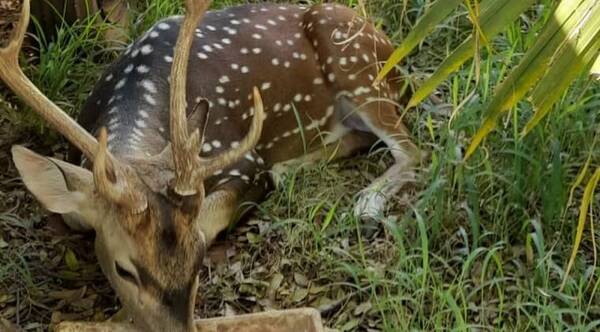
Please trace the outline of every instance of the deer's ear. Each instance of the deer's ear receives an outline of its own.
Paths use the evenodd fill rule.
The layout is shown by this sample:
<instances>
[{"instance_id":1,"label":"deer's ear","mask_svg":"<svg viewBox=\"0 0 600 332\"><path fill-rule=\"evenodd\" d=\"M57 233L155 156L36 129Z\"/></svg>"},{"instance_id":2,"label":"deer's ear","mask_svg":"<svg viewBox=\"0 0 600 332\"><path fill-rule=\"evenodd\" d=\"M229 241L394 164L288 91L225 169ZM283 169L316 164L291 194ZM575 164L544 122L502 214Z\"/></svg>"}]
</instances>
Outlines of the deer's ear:
<instances>
[{"instance_id":1,"label":"deer's ear","mask_svg":"<svg viewBox=\"0 0 600 332\"><path fill-rule=\"evenodd\" d=\"M91 172L83 168L54 159L41 156L26 148L21 146L12 146L12 152L13 160L26 186L42 205L51 212L62 214L76 213L80 213L83 206L90 199L93 192L93 176Z\"/></svg>"}]
</instances>

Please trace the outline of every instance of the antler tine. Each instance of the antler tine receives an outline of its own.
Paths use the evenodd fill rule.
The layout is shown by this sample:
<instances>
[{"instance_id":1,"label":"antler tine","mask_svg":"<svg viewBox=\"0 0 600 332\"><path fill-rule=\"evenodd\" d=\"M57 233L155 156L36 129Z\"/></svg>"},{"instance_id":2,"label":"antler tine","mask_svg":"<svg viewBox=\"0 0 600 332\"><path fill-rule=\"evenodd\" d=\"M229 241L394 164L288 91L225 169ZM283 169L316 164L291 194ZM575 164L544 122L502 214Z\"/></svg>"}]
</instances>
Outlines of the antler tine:
<instances>
[{"instance_id":1,"label":"antler tine","mask_svg":"<svg viewBox=\"0 0 600 332\"><path fill-rule=\"evenodd\" d=\"M255 111L250 128L245 138L240 143L238 147L226 151L216 156L209 159L200 159L200 167L197 168L194 174L195 181L200 181L211 175L216 171L241 159L247 153L256 146L260 138L262 131L264 117L264 110L261 96L257 87L253 88L254 107Z\"/></svg>"},{"instance_id":2,"label":"antler tine","mask_svg":"<svg viewBox=\"0 0 600 332\"><path fill-rule=\"evenodd\" d=\"M30 14L29 10L30 6L30 0L24 0L22 7L21 17L14 32L7 46L0 50L0 77L11 89L16 94L30 106L56 130L62 134L72 143L83 152L88 159L92 160L97 146L97 141L84 129L61 109L47 98L25 75L20 68L18 57L29 21Z\"/></svg>"},{"instance_id":3,"label":"antler tine","mask_svg":"<svg viewBox=\"0 0 600 332\"><path fill-rule=\"evenodd\" d=\"M115 165L115 160L111 157L107 147L107 133L106 128L102 127L100 131L98 148L95 154L93 165L94 182L97 189L102 195L118 205L125 207L135 213L143 212L147 207L147 199L141 192L133 188L131 180L125 180L131 178L127 173L126 166L119 165Z\"/></svg>"},{"instance_id":4,"label":"antler tine","mask_svg":"<svg viewBox=\"0 0 600 332\"><path fill-rule=\"evenodd\" d=\"M200 133L195 133L190 137L187 130L186 105L186 88L188 61L193 38L193 33L203 16L211 1L205 1L185 0L185 6L187 11L177 39L171 71L170 102L170 128L173 158L176 176L173 189L178 194L184 196L197 194L198 189L197 185L191 181L194 171L197 167L197 156L200 151Z\"/></svg>"},{"instance_id":5,"label":"antler tine","mask_svg":"<svg viewBox=\"0 0 600 332\"><path fill-rule=\"evenodd\" d=\"M95 180L101 192L109 199L117 203L138 209L145 204L145 199L141 199L127 182L130 178L122 176L126 171L106 150L106 146L100 148L97 140L59 107L47 98L26 76L19 65L19 54L30 18L30 0L23 0L21 17L14 32L7 46L0 50L0 78L7 84L9 88L55 129L63 135L90 160L100 161L95 173ZM106 170L106 163L110 164L115 176L115 181L109 181L106 174L99 171ZM99 157L95 158L97 153Z\"/></svg>"}]
</instances>

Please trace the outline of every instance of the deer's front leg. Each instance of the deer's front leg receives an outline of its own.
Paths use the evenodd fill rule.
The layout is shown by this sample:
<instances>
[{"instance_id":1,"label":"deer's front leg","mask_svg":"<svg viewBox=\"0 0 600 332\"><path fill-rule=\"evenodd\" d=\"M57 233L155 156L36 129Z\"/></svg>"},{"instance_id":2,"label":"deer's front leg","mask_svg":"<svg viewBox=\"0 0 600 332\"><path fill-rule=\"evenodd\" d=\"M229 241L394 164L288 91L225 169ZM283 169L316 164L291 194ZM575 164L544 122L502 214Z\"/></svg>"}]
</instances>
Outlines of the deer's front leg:
<instances>
[{"instance_id":1,"label":"deer's front leg","mask_svg":"<svg viewBox=\"0 0 600 332\"><path fill-rule=\"evenodd\" d=\"M200 216L199 226L206 238L207 245L211 244L220 232L226 229L234 219L239 204L238 199L239 194L230 188L230 189L219 190L210 194L205 198Z\"/></svg>"},{"instance_id":2,"label":"deer's front leg","mask_svg":"<svg viewBox=\"0 0 600 332\"><path fill-rule=\"evenodd\" d=\"M266 172L260 174L256 177L249 174L260 172L257 168L253 168L246 162L246 167L242 167L238 164L229 170L222 173L226 175L219 180L220 184L216 185L214 190L207 194L202 205L202 210L199 216L199 225L205 236L208 246L212 243L219 233L227 229L230 225L243 216L248 209L245 203L260 201L267 191L270 186L269 179ZM254 177L253 181L247 180Z\"/></svg>"}]
</instances>

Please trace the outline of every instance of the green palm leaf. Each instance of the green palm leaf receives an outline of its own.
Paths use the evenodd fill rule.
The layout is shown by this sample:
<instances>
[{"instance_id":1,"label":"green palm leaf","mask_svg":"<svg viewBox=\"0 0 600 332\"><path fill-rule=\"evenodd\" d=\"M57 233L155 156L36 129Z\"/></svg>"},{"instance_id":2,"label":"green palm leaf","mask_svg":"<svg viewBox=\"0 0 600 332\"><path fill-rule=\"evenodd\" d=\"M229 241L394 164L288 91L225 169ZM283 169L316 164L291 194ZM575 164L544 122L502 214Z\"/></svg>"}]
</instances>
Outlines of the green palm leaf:
<instances>
[{"instance_id":1,"label":"green palm leaf","mask_svg":"<svg viewBox=\"0 0 600 332\"><path fill-rule=\"evenodd\" d=\"M509 24L518 18L519 15L534 3L534 0L484 0L481 5L480 27L484 35L488 38L492 38L500 32ZM407 108L413 107L417 105L433 92L449 75L459 69L462 64L474 56L476 45L475 38L471 36L456 49L446 58L430 78L426 80L420 88L414 93L409 102Z\"/></svg>"},{"instance_id":2,"label":"green palm leaf","mask_svg":"<svg viewBox=\"0 0 600 332\"><path fill-rule=\"evenodd\" d=\"M530 132L550 111L553 105L575 79L588 70L593 78L600 79L600 0L562 0L558 4L533 45L525 54L520 62L497 88L494 95L487 108L483 123L473 138L465 155L465 160L471 156L483 140L495 127L500 116L512 108L532 90L530 98L535 110L534 115L524 127L523 134ZM501 32L504 27L513 21L533 4L533 0L484 0L481 4L481 14L475 23L477 30L486 40ZM408 37L392 55L378 76L378 82L397 64L440 22L458 5L458 1L440 0L435 2ZM407 108L415 106L424 99L444 80L473 56L478 46L473 36L466 40L444 60L436 71L415 93L409 102ZM577 253L594 193L600 181L600 168L597 168L586 185L579 212L579 218L572 253L567 265L561 289L564 285ZM577 178L569 199L571 200L573 189L583 181L589 165L589 159ZM477 16L474 10L469 7L469 14L473 21Z\"/></svg>"},{"instance_id":3,"label":"green palm leaf","mask_svg":"<svg viewBox=\"0 0 600 332\"><path fill-rule=\"evenodd\" d=\"M454 10L456 9L461 2L461 0L438 0L431 6L407 36L400 46L394 51L372 84L377 86L381 80L393 69L395 65L399 63L424 39L425 39L434 28Z\"/></svg>"},{"instance_id":4,"label":"green palm leaf","mask_svg":"<svg viewBox=\"0 0 600 332\"><path fill-rule=\"evenodd\" d=\"M578 26L596 5L596 0L566 0L561 2L554 12L553 18L549 20L533 47L527 52L519 64L508 76L505 80L497 89L494 96L487 109L486 117L481 127L475 135L465 155L465 159L470 157L482 141L495 127L497 121L503 112L507 111L525 96L529 89L535 85L547 70L557 51L564 43L568 42L568 36L573 34Z\"/></svg>"},{"instance_id":5,"label":"green palm leaf","mask_svg":"<svg viewBox=\"0 0 600 332\"><path fill-rule=\"evenodd\" d=\"M547 115L552 106L569 86L571 82L581 74L597 57L600 46L600 6L595 6L588 16L589 22L581 22L581 30L574 32L565 42L556 53L548 67L548 70L534 90L531 98L536 111L533 117L525 126L523 133L525 135Z\"/></svg>"},{"instance_id":6,"label":"green palm leaf","mask_svg":"<svg viewBox=\"0 0 600 332\"><path fill-rule=\"evenodd\" d=\"M600 79L600 54L598 55L590 71L591 76L596 79Z\"/></svg>"}]
</instances>

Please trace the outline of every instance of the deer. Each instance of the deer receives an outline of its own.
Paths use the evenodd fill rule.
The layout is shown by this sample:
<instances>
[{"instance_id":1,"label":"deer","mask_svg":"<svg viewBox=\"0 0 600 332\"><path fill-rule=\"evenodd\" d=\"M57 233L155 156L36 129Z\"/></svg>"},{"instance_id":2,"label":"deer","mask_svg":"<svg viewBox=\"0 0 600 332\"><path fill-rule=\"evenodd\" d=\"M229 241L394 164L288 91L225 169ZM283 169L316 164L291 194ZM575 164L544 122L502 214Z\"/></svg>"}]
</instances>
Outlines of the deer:
<instances>
[{"instance_id":1,"label":"deer","mask_svg":"<svg viewBox=\"0 0 600 332\"><path fill-rule=\"evenodd\" d=\"M29 0L24 0L20 19L7 46L0 50L0 77L10 89L71 143L74 151L66 161L40 155L18 144L11 148L14 163L27 189L49 212L60 214L70 227L95 231L95 251L99 263L133 325L144 331L193 331L193 317L202 259L217 236L240 218L239 211L244 202L259 202L273 186L272 170L300 163L348 157L369 149L374 143L385 143L395 162L358 195L353 214L364 220L384 215L387 201L413 180L422 154L402 121L401 112L406 96L402 94L403 77L388 77L378 86L372 84L379 67L393 52L392 42L370 22L351 9L337 4L296 5L280 4L249 4L208 12L209 0L185 0L185 15L161 19L128 47L102 75L87 100L76 121L44 95L21 71L18 57L29 20Z\"/></svg>"}]
</instances>

